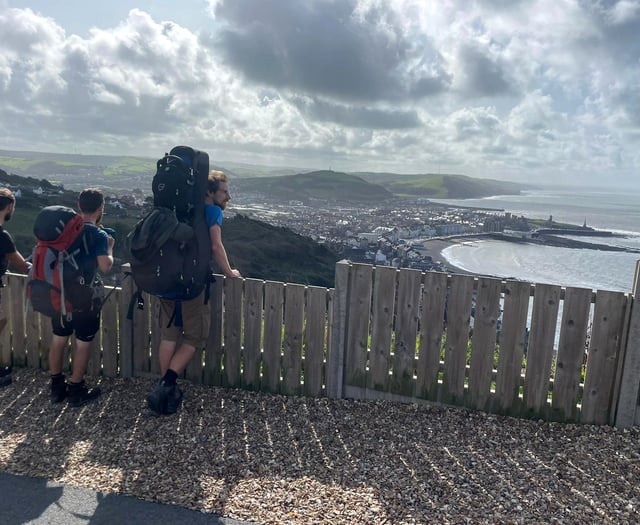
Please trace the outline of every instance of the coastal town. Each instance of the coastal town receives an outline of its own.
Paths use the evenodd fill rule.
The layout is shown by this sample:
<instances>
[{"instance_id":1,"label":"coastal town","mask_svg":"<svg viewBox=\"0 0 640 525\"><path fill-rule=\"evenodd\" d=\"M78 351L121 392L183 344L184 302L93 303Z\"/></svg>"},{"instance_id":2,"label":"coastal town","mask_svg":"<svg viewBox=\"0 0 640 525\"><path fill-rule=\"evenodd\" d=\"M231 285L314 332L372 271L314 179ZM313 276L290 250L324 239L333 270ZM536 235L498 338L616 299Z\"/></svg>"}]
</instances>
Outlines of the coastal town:
<instances>
[{"instance_id":1,"label":"coastal town","mask_svg":"<svg viewBox=\"0 0 640 525\"><path fill-rule=\"evenodd\" d=\"M502 209L457 206L435 202L423 197L386 199L374 204L357 204L313 199L283 201L274 196L254 191L245 191L242 187L233 194L232 207L226 210L229 216L238 213L277 226L284 227L326 246L343 258L354 262L416 269L426 271L462 271L451 266L441 254L441 250L454 243L483 239L495 239L506 242L529 243L550 246L615 251L638 252L632 248L622 247L613 243L599 242L604 238L621 236L615 233L590 227L585 219L582 225L555 222L552 216L536 219L515 215Z\"/></svg>"},{"instance_id":2,"label":"coastal town","mask_svg":"<svg viewBox=\"0 0 640 525\"><path fill-rule=\"evenodd\" d=\"M317 206L298 201L280 202L273 200L266 204L261 196L235 193L232 209L228 210L229 215L240 213L276 226L285 227L325 245L344 258L356 262L426 270L449 271L447 263L439 254L439 250L428 249L435 241L452 240L461 237L474 237L498 234L515 238L530 236L535 229L527 218L516 216L498 209L483 209L456 207L435 203L423 198L409 199L397 199L370 206L356 205L350 206L324 203Z\"/></svg>"}]
</instances>

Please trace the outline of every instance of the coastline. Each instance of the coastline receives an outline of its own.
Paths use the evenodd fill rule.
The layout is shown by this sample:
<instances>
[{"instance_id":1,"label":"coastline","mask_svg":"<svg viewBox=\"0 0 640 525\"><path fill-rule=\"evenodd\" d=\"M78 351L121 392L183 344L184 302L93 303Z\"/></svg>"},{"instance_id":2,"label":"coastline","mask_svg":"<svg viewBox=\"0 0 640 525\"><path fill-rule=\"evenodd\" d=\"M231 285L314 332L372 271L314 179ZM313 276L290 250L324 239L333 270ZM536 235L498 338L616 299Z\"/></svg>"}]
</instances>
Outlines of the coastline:
<instances>
[{"instance_id":1,"label":"coastline","mask_svg":"<svg viewBox=\"0 0 640 525\"><path fill-rule=\"evenodd\" d=\"M424 248L414 248L423 255L432 257L433 262L441 262L447 269L447 273L470 275L477 275L473 273L452 265L442 254L443 250L451 246L458 244L462 244L469 241L469 239L460 237L461 238L449 239L421 239L421 244L423 244Z\"/></svg>"}]
</instances>

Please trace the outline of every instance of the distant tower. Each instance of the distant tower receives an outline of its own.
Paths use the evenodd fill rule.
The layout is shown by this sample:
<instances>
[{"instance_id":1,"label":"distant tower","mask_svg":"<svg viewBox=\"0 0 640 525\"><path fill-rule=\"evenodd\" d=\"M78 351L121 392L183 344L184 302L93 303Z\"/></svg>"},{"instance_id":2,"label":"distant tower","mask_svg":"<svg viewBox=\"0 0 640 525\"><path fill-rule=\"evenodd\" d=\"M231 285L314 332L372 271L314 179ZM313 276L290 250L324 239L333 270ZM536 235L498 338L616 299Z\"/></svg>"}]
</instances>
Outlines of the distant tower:
<instances>
[{"instance_id":1,"label":"distant tower","mask_svg":"<svg viewBox=\"0 0 640 525\"><path fill-rule=\"evenodd\" d=\"M584 228L582 229L586 229L587 227L586 216L585 219L582 227Z\"/></svg>"}]
</instances>

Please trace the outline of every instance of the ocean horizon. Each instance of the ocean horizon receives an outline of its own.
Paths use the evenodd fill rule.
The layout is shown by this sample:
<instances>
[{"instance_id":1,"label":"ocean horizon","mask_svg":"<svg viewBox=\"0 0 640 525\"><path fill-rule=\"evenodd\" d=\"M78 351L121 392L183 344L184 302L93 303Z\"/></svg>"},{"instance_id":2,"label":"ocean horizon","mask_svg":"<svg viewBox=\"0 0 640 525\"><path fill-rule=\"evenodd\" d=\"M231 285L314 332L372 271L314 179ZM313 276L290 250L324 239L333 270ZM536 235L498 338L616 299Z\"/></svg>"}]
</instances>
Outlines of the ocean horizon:
<instances>
[{"instance_id":1,"label":"ocean horizon","mask_svg":"<svg viewBox=\"0 0 640 525\"><path fill-rule=\"evenodd\" d=\"M580 248L564 248L486 239L482 240L472 240L450 246L442 251L442 257L451 265L471 273L536 282L603 290L631 292L637 262L640 258L639 253L609 251ZM615 237L599 237L581 236L577 239L588 242L640 249L640 191L628 192L609 190L555 190L544 189L526 191L519 195L507 195L476 199L452 200L433 200L454 206L500 209L515 215L538 219L547 219L551 216L554 221L579 225L586 224L596 229L611 231L619 235Z\"/></svg>"}]
</instances>

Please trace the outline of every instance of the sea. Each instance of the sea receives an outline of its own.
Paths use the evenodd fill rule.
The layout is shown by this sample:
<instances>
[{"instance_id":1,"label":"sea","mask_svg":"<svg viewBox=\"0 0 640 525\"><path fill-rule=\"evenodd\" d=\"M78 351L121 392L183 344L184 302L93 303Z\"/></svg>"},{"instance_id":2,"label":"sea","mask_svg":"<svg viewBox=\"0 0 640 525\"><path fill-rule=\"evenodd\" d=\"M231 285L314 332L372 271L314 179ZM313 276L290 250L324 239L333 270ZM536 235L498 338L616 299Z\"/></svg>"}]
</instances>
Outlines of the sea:
<instances>
[{"instance_id":1,"label":"sea","mask_svg":"<svg viewBox=\"0 0 640 525\"><path fill-rule=\"evenodd\" d=\"M490 275L503 278L514 278L536 283L545 283L614 291L631 292L637 262L640 258L640 253L619 252L579 248L564 248L495 240L474 240L449 246L442 253L443 258L451 265L476 274ZM508 195L474 199L454 200L450 199L434 201L454 206L497 209L527 218L546 219L551 217L558 222L589 226L599 230L611 231L621 236L609 237L580 236L574 238L587 242L620 246L640 250L640 190L627 191L617 190L565 188L523 191L520 195Z\"/></svg>"}]
</instances>

